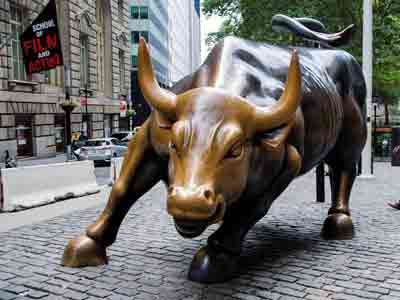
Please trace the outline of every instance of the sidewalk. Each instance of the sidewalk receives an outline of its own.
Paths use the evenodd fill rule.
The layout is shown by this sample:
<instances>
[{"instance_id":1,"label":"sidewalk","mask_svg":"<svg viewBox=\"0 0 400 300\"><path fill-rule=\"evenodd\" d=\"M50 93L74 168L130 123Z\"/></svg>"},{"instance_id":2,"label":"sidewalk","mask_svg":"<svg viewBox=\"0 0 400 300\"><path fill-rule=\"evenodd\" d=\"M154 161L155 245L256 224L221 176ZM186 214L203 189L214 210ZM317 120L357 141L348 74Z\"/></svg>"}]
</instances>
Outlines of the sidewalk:
<instances>
[{"instance_id":1,"label":"sidewalk","mask_svg":"<svg viewBox=\"0 0 400 300\"><path fill-rule=\"evenodd\" d=\"M377 164L375 169L377 176L376 180L357 180L351 201L352 215L357 237L349 241L325 241L320 238L320 231L330 205L329 189L327 189L327 203L315 203L315 180L314 172L297 179L273 205L268 215L255 225L246 238L237 278L224 284L206 285L189 282L186 276L192 257L216 227L209 228L201 237L191 240L181 238L176 232L171 219L166 212L165 188L159 184L138 201L123 222L117 241L107 250L111 261L106 266L75 269L61 267L60 262L63 251L68 240L78 235L95 220L103 208L107 197L106 190L82 211L81 202L57 203L58 207L52 206L30 226L27 219L40 214L36 212L24 218L27 222L20 222L18 218L0 219L0 225L16 222L15 226L10 225L11 230L0 233L0 300L27 299L60 299L91 300L95 299L122 300L135 299L183 300L230 299L257 300L265 299L282 300L304 299L313 300L359 300L363 299L400 300L400 212L387 206L386 202L400 199L400 168L390 168L390 164ZM89 202L88 198L80 198L82 202Z\"/></svg>"}]
</instances>

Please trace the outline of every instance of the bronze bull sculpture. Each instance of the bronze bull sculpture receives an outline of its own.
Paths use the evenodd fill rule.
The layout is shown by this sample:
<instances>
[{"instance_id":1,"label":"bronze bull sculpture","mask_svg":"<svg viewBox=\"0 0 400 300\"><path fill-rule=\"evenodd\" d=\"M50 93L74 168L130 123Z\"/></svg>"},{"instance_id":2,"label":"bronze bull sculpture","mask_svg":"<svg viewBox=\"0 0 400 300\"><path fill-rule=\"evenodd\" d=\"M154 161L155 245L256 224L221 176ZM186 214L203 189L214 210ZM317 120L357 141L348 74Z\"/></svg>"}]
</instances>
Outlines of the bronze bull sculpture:
<instances>
[{"instance_id":1,"label":"bronze bull sculpture","mask_svg":"<svg viewBox=\"0 0 400 300\"><path fill-rule=\"evenodd\" d=\"M210 283L228 280L234 275L245 235L267 212L273 202L297 176L305 173L324 160L330 167L332 203L321 234L327 239L347 239L353 237L353 226L349 208L349 197L356 174L356 166L366 140L366 125L362 113L366 92L362 71L354 58L344 51L302 48L284 48L231 37L225 39L215 47L198 71L180 81L170 91L160 88L156 80L146 42L141 38L139 50L139 83L146 99L154 111L131 142L123 163L121 175L113 186L107 206L95 223L88 228L85 234L69 243L63 257L63 265L72 267L93 266L107 263L106 248L115 241L120 225L131 206L160 180L168 186L167 210L174 220L177 231L185 238L198 237L209 225L222 221L222 226L208 238L208 244L197 252L190 267L189 278L194 281Z\"/></svg>"}]
</instances>

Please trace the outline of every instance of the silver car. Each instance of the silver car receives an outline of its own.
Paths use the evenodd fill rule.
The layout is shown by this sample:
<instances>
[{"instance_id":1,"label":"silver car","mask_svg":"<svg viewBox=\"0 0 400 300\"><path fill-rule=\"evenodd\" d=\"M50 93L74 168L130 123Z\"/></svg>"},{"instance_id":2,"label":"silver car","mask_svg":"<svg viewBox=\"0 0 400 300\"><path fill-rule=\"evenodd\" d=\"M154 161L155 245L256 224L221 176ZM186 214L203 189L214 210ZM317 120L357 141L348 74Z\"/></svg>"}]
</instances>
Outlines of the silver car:
<instances>
[{"instance_id":1,"label":"silver car","mask_svg":"<svg viewBox=\"0 0 400 300\"><path fill-rule=\"evenodd\" d=\"M123 156L127 150L127 146L121 145L118 139L114 138L100 138L96 139L91 139L87 141L84 146L79 149L79 155L81 159L85 159L92 160L95 162L100 162L111 163L111 158Z\"/></svg>"}]
</instances>

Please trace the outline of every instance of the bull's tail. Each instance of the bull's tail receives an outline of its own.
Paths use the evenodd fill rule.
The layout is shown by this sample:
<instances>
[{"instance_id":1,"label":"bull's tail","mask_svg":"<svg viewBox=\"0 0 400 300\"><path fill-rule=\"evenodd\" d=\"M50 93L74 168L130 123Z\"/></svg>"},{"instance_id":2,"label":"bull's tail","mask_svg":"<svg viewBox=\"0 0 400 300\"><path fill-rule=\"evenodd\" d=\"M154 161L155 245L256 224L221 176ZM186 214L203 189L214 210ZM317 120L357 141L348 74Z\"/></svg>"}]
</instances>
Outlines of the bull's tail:
<instances>
[{"instance_id":1,"label":"bull's tail","mask_svg":"<svg viewBox=\"0 0 400 300\"><path fill-rule=\"evenodd\" d=\"M328 47L335 47L342 46L348 43L352 37L352 36L355 31L355 25L351 25L347 27L347 28L340 32L331 34L327 32L325 26L320 22L316 20L309 18L292 18L284 15L278 14L273 17L272 22L272 26L275 31L280 32L290 32L296 36L300 37L306 40L310 40L321 44Z\"/></svg>"}]
</instances>

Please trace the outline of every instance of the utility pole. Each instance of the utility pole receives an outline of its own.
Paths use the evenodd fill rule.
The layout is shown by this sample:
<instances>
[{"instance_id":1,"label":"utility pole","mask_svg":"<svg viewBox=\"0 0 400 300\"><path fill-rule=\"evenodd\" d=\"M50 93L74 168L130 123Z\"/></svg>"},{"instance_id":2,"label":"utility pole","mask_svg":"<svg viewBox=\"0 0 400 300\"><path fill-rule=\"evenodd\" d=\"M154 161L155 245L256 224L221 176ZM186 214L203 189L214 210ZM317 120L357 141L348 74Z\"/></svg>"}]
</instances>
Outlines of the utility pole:
<instances>
[{"instance_id":1,"label":"utility pole","mask_svg":"<svg viewBox=\"0 0 400 300\"><path fill-rule=\"evenodd\" d=\"M366 111L365 109L367 124L367 140L366 145L362 154L362 168L360 178L369 179L375 178L372 171L372 128L371 124L372 98L372 89L373 67L373 0L364 0L363 5L363 63L362 65L367 87Z\"/></svg>"},{"instance_id":2,"label":"utility pole","mask_svg":"<svg viewBox=\"0 0 400 300\"><path fill-rule=\"evenodd\" d=\"M61 106L62 108L65 112L65 147L66 151L67 161L72 159L71 138L71 114L75 107L74 107L70 97L71 95L71 70L69 65L65 65L64 68L64 72L65 82L64 86L65 90L65 101Z\"/></svg>"}]
</instances>

